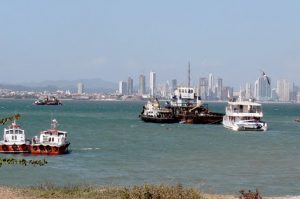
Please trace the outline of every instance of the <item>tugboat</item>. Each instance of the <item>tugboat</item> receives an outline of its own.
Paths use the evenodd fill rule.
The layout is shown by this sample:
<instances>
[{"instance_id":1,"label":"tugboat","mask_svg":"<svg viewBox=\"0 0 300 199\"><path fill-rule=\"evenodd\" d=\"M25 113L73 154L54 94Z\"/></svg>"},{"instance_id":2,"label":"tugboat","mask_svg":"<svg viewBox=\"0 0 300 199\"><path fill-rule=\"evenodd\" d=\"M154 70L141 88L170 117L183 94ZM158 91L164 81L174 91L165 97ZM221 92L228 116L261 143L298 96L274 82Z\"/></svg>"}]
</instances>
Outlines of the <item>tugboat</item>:
<instances>
[{"instance_id":1,"label":"tugboat","mask_svg":"<svg viewBox=\"0 0 300 199\"><path fill-rule=\"evenodd\" d=\"M39 154L52 155L56 155L63 154L68 152L68 147L70 143L67 139L67 133L66 131L62 131L57 129L58 125L57 119L53 119L51 125L51 129L46 130L40 132L40 137L36 136L32 139L32 143L30 147L31 154Z\"/></svg>"},{"instance_id":2,"label":"tugboat","mask_svg":"<svg viewBox=\"0 0 300 199\"><path fill-rule=\"evenodd\" d=\"M242 100L241 95L237 101L229 101L227 106L226 107L226 114L223 118L223 127L231 129L235 131L266 131L268 126L266 122L261 121L261 120L263 116L262 108L261 104L257 103L256 103L251 99L247 101Z\"/></svg>"},{"instance_id":3,"label":"tugboat","mask_svg":"<svg viewBox=\"0 0 300 199\"><path fill-rule=\"evenodd\" d=\"M144 122L163 123L173 123L177 122L171 109L167 108L161 108L158 99L152 99L147 102L147 103L143 108L143 110L139 116Z\"/></svg>"},{"instance_id":4,"label":"tugboat","mask_svg":"<svg viewBox=\"0 0 300 199\"><path fill-rule=\"evenodd\" d=\"M8 128L4 128L3 136L3 140L0 141L0 153L28 153L30 152L29 148L30 142L25 140L25 131L22 129L21 129L19 125L18 126L14 120L11 125L8 126Z\"/></svg>"},{"instance_id":5,"label":"tugboat","mask_svg":"<svg viewBox=\"0 0 300 199\"><path fill-rule=\"evenodd\" d=\"M174 95L169 103L172 110L174 114L176 119L181 123L198 124L220 124L224 115L224 114L209 111L208 106L207 104L203 104L201 100L201 97L196 95L194 88L188 86L186 87L178 87L175 91Z\"/></svg>"},{"instance_id":6,"label":"tugboat","mask_svg":"<svg viewBox=\"0 0 300 199\"><path fill-rule=\"evenodd\" d=\"M41 97L34 102L35 105L62 105L62 102L54 96L47 96L45 97Z\"/></svg>"}]
</instances>

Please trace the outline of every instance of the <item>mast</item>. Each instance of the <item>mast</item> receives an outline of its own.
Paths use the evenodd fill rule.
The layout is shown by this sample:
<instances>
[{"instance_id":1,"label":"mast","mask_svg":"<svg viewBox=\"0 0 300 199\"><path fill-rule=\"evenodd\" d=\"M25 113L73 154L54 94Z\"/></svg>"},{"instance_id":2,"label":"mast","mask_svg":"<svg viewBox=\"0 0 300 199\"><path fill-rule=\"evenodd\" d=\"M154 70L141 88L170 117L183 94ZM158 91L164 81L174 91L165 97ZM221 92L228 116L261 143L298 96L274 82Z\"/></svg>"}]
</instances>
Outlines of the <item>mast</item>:
<instances>
[{"instance_id":1,"label":"mast","mask_svg":"<svg viewBox=\"0 0 300 199\"><path fill-rule=\"evenodd\" d=\"M188 63L188 87L190 87L190 60Z\"/></svg>"}]
</instances>

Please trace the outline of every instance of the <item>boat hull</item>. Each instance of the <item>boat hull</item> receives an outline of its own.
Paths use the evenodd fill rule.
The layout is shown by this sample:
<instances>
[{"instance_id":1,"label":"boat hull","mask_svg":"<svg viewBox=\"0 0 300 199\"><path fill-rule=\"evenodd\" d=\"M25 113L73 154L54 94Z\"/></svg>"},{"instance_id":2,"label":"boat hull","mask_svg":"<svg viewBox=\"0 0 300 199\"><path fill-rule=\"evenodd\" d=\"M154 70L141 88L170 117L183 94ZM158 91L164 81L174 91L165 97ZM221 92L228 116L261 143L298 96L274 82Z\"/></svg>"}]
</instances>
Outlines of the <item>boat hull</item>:
<instances>
[{"instance_id":1,"label":"boat hull","mask_svg":"<svg viewBox=\"0 0 300 199\"><path fill-rule=\"evenodd\" d=\"M0 147L0 153L30 153L30 146L25 144L19 145L14 144L12 145L7 145L1 144Z\"/></svg>"},{"instance_id":2,"label":"boat hull","mask_svg":"<svg viewBox=\"0 0 300 199\"><path fill-rule=\"evenodd\" d=\"M203 115L177 115L177 118L180 123L197 124L221 124L223 119L223 115L221 114L205 114Z\"/></svg>"},{"instance_id":3,"label":"boat hull","mask_svg":"<svg viewBox=\"0 0 300 199\"><path fill-rule=\"evenodd\" d=\"M267 123L263 122L250 123L244 122L233 122L223 121L223 126L226 128L236 131L267 131Z\"/></svg>"},{"instance_id":4,"label":"boat hull","mask_svg":"<svg viewBox=\"0 0 300 199\"><path fill-rule=\"evenodd\" d=\"M142 115L138 116L140 117L142 121L146 122L155 123L177 123L178 121L174 118L167 118L151 117Z\"/></svg>"},{"instance_id":5,"label":"boat hull","mask_svg":"<svg viewBox=\"0 0 300 199\"><path fill-rule=\"evenodd\" d=\"M30 153L36 155L58 155L68 153L68 146L70 145L69 143L64 145L59 146L41 145L31 145L30 148Z\"/></svg>"}]
</instances>

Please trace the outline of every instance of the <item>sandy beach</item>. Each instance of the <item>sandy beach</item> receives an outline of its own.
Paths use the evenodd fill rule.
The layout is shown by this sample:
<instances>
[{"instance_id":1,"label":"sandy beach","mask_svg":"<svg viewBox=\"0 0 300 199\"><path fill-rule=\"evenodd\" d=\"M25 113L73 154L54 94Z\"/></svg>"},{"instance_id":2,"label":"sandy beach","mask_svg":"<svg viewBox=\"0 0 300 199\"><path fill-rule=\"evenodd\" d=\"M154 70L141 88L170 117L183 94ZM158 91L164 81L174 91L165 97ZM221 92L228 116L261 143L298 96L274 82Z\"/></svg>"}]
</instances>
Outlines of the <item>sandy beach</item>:
<instances>
[{"instance_id":1,"label":"sandy beach","mask_svg":"<svg viewBox=\"0 0 300 199\"><path fill-rule=\"evenodd\" d=\"M1 199L34 199L57 198L112 198L120 199L125 197L118 194L123 191L122 188L93 188L97 193L97 194L92 193L93 197L89 195L80 194L76 195L70 191L67 193L60 194L61 192L54 189L45 190L37 192L39 189L39 187L35 188L19 188L2 186L0 189L0 193ZM233 195L228 195L214 194L204 193L198 192L201 193L200 197L195 198L212 199L239 199L239 194ZM292 196L270 197L266 197L262 196L262 198L271 199L300 199L300 196ZM193 198L195 197L188 194L181 198ZM131 195L129 195L125 198L136 198ZM165 197L162 196L161 198L173 198L169 196ZM86 192L86 190L82 190L82 192ZM157 197L154 196L153 199ZM179 198L175 196L174 198ZM178 193L174 193L175 195ZM187 188L182 188L185 189Z\"/></svg>"}]
</instances>

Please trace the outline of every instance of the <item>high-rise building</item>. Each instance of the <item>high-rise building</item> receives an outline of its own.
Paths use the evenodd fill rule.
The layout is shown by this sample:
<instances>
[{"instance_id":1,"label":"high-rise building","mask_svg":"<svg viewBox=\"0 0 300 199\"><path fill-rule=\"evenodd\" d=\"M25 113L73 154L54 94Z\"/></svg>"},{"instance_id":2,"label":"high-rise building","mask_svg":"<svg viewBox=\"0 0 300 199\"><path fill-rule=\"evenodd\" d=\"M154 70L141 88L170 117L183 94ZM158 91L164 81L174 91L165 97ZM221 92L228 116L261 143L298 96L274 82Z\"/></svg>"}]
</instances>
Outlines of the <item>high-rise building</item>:
<instances>
[{"instance_id":1,"label":"high-rise building","mask_svg":"<svg viewBox=\"0 0 300 199\"><path fill-rule=\"evenodd\" d=\"M122 95L127 95L127 83L124 81L119 81L119 94Z\"/></svg>"},{"instance_id":2,"label":"high-rise building","mask_svg":"<svg viewBox=\"0 0 300 199\"><path fill-rule=\"evenodd\" d=\"M202 99L206 99L208 94L208 79L204 77L203 77L199 79L199 84L198 88L199 88L198 94L200 95Z\"/></svg>"},{"instance_id":3,"label":"high-rise building","mask_svg":"<svg viewBox=\"0 0 300 199\"><path fill-rule=\"evenodd\" d=\"M218 78L217 81L216 89L216 93L217 97L219 100L222 99L222 85L223 87L222 82L223 81L222 78Z\"/></svg>"},{"instance_id":4,"label":"high-rise building","mask_svg":"<svg viewBox=\"0 0 300 199\"><path fill-rule=\"evenodd\" d=\"M78 90L77 93L81 95L82 94L84 94L84 85L81 81L79 84L78 82L77 89Z\"/></svg>"},{"instance_id":5,"label":"high-rise building","mask_svg":"<svg viewBox=\"0 0 300 199\"><path fill-rule=\"evenodd\" d=\"M253 87L251 83L246 83L245 94L245 98L248 99L255 97L253 95Z\"/></svg>"},{"instance_id":6,"label":"high-rise building","mask_svg":"<svg viewBox=\"0 0 300 199\"><path fill-rule=\"evenodd\" d=\"M145 76L144 75L140 75L139 78L139 86L138 93L139 95L143 95L146 93L145 86L146 88L145 83Z\"/></svg>"},{"instance_id":7,"label":"high-rise building","mask_svg":"<svg viewBox=\"0 0 300 199\"><path fill-rule=\"evenodd\" d=\"M174 92L177 88L177 80L175 79L174 78L171 82L171 94L175 93Z\"/></svg>"},{"instance_id":8,"label":"high-rise building","mask_svg":"<svg viewBox=\"0 0 300 199\"><path fill-rule=\"evenodd\" d=\"M127 85L128 87L128 95L132 95L133 93L133 79L130 77L128 77Z\"/></svg>"},{"instance_id":9,"label":"high-rise building","mask_svg":"<svg viewBox=\"0 0 300 199\"><path fill-rule=\"evenodd\" d=\"M213 92L214 90L214 77L212 73L209 74L208 83L208 87L209 93L210 91Z\"/></svg>"},{"instance_id":10,"label":"high-rise building","mask_svg":"<svg viewBox=\"0 0 300 199\"><path fill-rule=\"evenodd\" d=\"M277 93L279 101L289 101L290 99L290 86L288 81L286 80L278 80L277 83Z\"/></svg>"},{"instance_id":11,"label":"high-rise building","mask_svg":"<svg viewBox=\"0 0 300 199\"><path fill-rule=\"evenodd\" d=\"M255 82L254 94L256 99L262 101L271 100L271 82L270 78L264 75L261 75Z\"/></svg>"},{"instance_id":12,"label":"high-rise building","mask_svg":"<svg viewBox=\"0 0 300 199\"><path fill-rule=\"evenodd\" d=\"M149 85L150 89L150 95L151 97L155 97L156 91L156 73L151 71L150 74L150 87Z\"/></svg>"}]
</instances>

